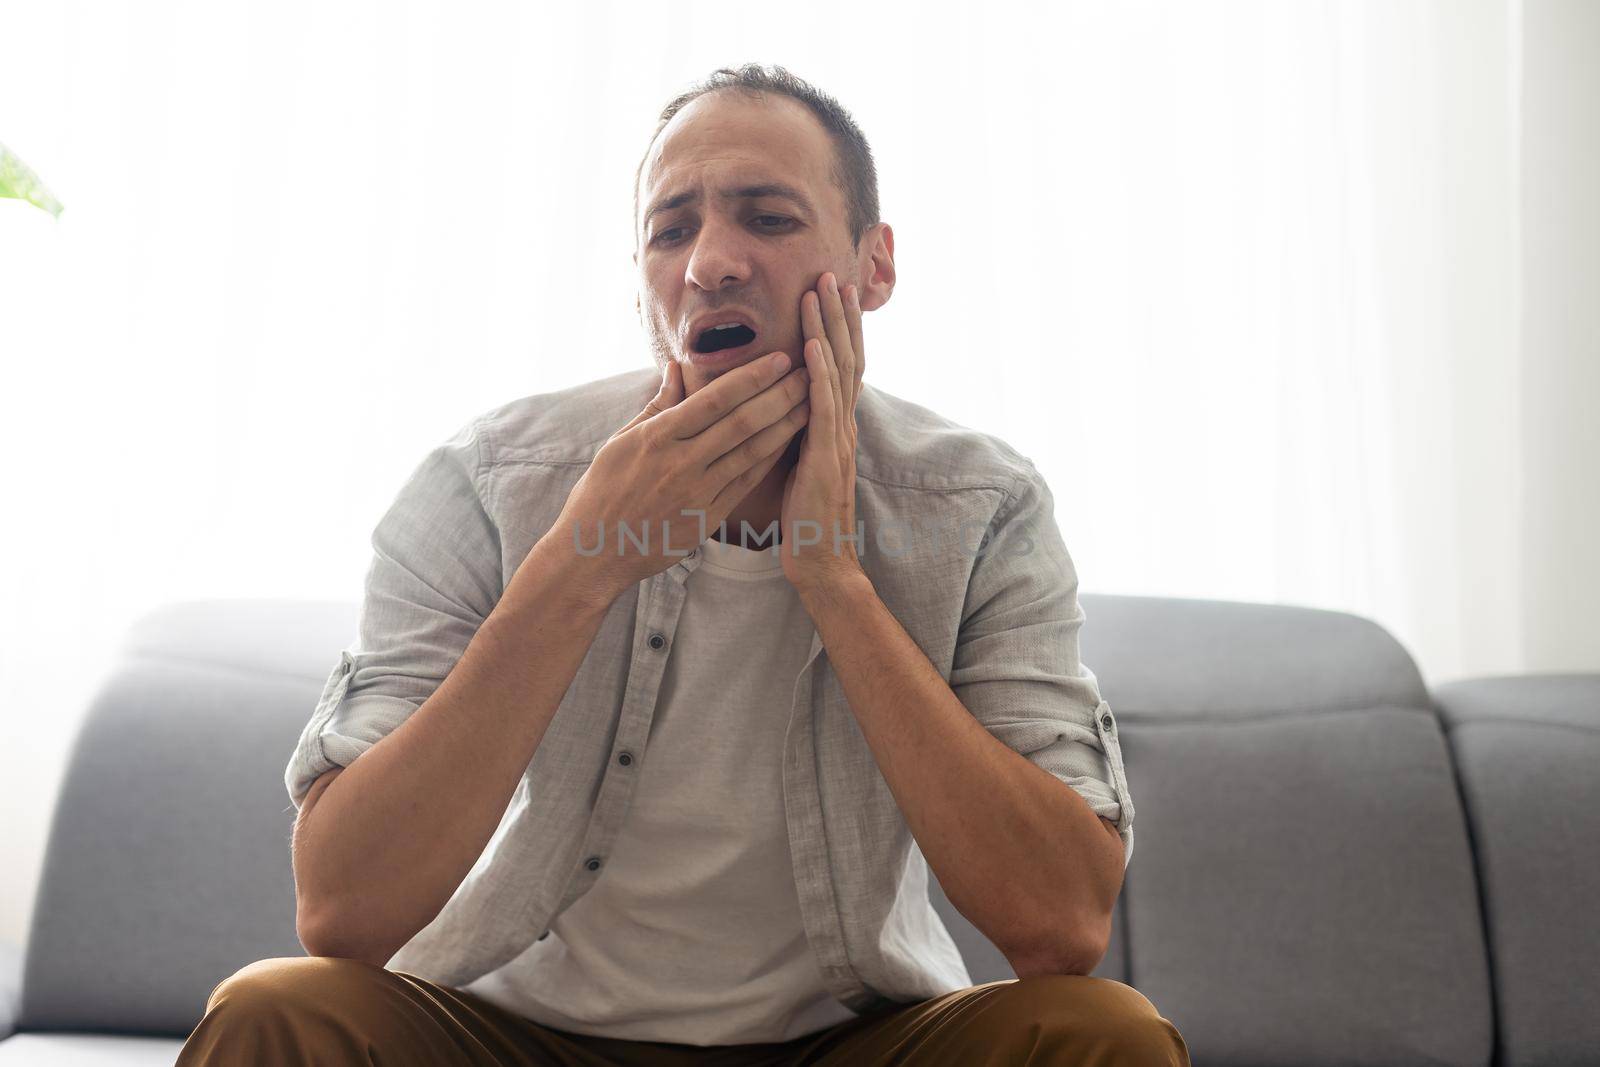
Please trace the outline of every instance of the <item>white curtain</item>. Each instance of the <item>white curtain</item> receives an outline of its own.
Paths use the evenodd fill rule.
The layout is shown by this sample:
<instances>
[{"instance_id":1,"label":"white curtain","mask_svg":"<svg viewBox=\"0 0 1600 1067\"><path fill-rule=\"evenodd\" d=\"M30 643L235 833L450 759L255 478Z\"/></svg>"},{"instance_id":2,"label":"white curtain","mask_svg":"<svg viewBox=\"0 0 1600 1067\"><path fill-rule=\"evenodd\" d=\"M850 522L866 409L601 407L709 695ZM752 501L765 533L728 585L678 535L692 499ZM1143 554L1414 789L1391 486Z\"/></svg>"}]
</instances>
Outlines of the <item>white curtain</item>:
<instances>
[{"instance_id":1,"label":"white curtain","mask_svg":"<svg viewBox=\"0 0 1600 1067\"><path fill-rule=\"evenodd\" d=\"M357 598L374 522L425 450L482 409L648 363L633 307L630 180L658 111L684 85L721 64L778 61L837 95L865 127L879 161L885 218L896 227L900 288L865 324L869 381L1011 442L1046 473L1085 590L1283 602L1360 612L1394 631L1433 681L1527 666L1520 595L1517 6L1515 2L887 5L235 3L0 3L0 134L67 206L60 219L0 200L0 443L6 460L5 588L0 633L0 766L10 797L1 840L0 937L20 941L54 790L82 706L128 620L167 599L244 596Z\"/></svg>"}]
</instances>

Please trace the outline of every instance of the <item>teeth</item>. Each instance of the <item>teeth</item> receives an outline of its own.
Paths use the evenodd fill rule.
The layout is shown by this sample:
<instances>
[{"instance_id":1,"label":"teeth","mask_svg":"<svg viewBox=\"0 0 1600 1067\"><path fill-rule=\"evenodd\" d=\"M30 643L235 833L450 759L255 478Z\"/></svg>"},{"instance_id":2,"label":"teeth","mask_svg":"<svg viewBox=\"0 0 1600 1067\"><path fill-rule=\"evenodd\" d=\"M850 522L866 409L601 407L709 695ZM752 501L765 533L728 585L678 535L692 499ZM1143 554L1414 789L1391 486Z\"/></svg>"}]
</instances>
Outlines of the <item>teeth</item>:
<instances>
[{"instance_id":1,"label":"teeth","mask_svg":"<svg viewBox=\"0 0 1600 1067\"><path fill-rule=\"evenodd\" d=\"M742 323L732 322L712 326L711 329L725 329L736 328L742 325Z\"/></svg>"}]
</instances>

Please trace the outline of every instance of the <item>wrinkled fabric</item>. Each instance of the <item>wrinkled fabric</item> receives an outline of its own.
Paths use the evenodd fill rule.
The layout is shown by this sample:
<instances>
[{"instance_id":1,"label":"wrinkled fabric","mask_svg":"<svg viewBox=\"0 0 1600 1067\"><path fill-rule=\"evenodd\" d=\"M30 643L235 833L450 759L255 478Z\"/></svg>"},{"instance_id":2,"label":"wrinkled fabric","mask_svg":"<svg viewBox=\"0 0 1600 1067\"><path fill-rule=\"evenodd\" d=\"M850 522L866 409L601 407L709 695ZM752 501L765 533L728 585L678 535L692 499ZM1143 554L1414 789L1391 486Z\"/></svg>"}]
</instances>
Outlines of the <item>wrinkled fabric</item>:
<instances>
[{"instance_id":1,"label":"wrinkled fabric","mask_svg":"<svg viewBox=\"0 0 1600 1067\"><path fill-rule=\"evenodd\" d=\"M699 547L705 558L687 581L688 593L673 639L645 753L628 753L637 779L626 817L595 886L552 920L550 932L513 961L462 989L552 1029L621 1039L706 1045L785 1042L856 1016L827 991L806 939L789 854L782 782L782 753L795 676L809 651L815 627L798 592L785 577L781 555L708 538Z\"/></svg>"},{"instance_id":2,"label":"wrinkled fabric","mask_svg":"<svg viewBox=\"0 0 1600 1067\"><path fill-rule=\"evenodd\" d=\"M1033 464L994 435L973 430L864 382L857 403L856 552L878 595L969 711L993 736L1074 790L1095 813L1115 822L1130 861L1134 814L1113 714L1078 652L1082 613L1075 570L1055 521L1053 495ZM660 376L646 368L553 392L524 397L476 416L421 460L375 527L357 634L341 651L285 771L285 785L297 810L317 776L355 760L421 706L456 663L532 547L553 526L572 488L610 436L636 416L656 393ZM503 968L547 933L554 918L595 885L627 814L636 771L620 754L643 754L690 576L705 558L698 548L616 598L484 852L438 915L398 951L388 965L447 986L463 986ZM806 938L829 993L857 1013L946 994L971 984L961 956L928 899L928 868L847 703L817 635L794 682L781 770L790 855Z\"/></svg>"},{"instance_id":3,"label":"wrinkled fabric","mask_svg":"<svg viewBox=\"0 0 1600 1067\"><path fill-rule=\"evenodd\" d=\"M1185 1040L1142 994L1122 982L1082 975L1042 975L983 984L910 1005L894 1005L787 1042L710 1046L617 1039L572 1033L532 1022L470 993L360 961L333 957L284 957L253 961L216 985L208 998L205 1014L180 1051L174 1067L329 1067L359 1064L412 1067L889 1067L1021 1067L1068 1064L1078 1067L1190 1067Z\"/></svg>"}]
</instances>

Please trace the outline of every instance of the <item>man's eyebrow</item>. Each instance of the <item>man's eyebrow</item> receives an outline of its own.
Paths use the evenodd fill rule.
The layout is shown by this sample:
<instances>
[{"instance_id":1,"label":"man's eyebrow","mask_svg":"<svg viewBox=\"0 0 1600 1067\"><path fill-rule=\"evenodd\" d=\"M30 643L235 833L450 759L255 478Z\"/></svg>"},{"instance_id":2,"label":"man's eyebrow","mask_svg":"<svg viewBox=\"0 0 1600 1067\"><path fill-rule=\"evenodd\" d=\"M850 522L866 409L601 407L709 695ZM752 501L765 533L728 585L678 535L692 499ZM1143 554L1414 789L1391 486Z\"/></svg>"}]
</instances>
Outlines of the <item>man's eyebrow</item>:
<instances>
[{"instance_id":1,"label":"man's eyebrow","mask_svg":"<svg viewBox=\"0 0 1600 1067\"><path fill-rule=\"evenodd\" d=\"M798 189L782 182L768 182L721 190L718 195L724 200L778 197L792 201L808 216L815 213L809 199ZM697 202L700 198L699 191L688 191L667 197L656 202L645 214L644 221L646 225L655 215Z\"/></svg>"}]
</instances>

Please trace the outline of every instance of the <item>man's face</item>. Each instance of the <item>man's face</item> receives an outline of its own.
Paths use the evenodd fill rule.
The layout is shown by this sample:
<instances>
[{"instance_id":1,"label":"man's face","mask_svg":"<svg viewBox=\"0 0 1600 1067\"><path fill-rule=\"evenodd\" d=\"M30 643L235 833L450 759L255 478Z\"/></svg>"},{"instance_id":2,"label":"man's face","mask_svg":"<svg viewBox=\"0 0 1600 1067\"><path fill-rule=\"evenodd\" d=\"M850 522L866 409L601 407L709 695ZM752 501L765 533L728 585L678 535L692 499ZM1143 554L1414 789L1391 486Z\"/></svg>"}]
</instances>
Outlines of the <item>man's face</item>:
<instances>
[{"instance_id":1,"label":"man's face","mask_svg":"<svg viewBox=\"0 0 1600 1067\"><path fill-rule=\"evenodd\" d=\"M680 362L687 396L729 370L774 351L787 351L794 367L804 365L800 298L827 270L837 273L840 286L857 281L859 258L848 231L846 195L833 179L834 147L827 132L803 104L785 96L752 97L741 92L719 91L697 98L679 112L657 138L642 169L636 259L640 272L640 311L657 363ZM745 329L707 332L709 327L735 322Z\"/></svg>"}]
</instances>

